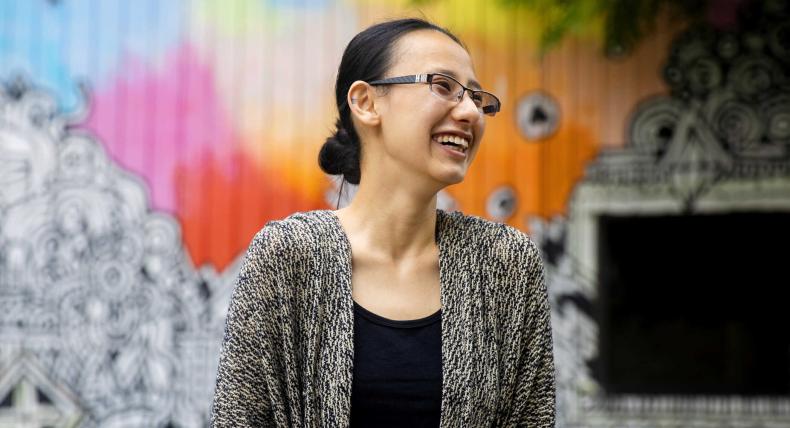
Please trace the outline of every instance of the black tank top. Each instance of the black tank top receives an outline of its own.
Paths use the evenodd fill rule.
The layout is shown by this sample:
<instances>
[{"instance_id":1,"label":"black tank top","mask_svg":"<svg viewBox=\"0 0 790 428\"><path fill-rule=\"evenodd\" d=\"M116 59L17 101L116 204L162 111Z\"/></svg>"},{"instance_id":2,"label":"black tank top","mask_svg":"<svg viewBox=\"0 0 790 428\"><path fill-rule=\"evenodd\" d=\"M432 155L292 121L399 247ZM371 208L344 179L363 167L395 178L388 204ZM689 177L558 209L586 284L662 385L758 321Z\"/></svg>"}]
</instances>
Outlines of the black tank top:
<instances>
[{"instance_id":1,"label":"black tank top","mask_svg":"<svg viewBox=\"0 0 790 428\"><path fill-rule=\"evenodd\" d=\"M439 427L440 418L442 373L441 358L441 310L425 318L401 321L384 318L367 310L354 302L354 360L351 405L351 427Z\"/></svg>"}]
</instances>

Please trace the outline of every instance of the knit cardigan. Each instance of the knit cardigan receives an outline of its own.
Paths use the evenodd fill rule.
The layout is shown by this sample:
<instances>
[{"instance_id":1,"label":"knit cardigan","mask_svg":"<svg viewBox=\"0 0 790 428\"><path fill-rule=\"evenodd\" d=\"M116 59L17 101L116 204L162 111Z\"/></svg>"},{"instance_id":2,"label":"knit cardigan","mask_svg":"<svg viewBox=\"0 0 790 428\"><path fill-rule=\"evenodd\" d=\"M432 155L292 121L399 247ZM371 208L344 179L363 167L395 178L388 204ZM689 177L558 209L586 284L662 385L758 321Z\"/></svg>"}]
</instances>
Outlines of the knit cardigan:
<instances>
[{"instance_id":1,"label":"knit cardigan","mask_svg":"<svg viewBox=\"0 0 790 428\"><path fill-rule=\"evenodd\" d=\"M230 304L221 353L211 415L211 426L302 427L345 427L349 426L353 367L353 305L351 288L352 268L351 246L338 218L332 211L321 210L294 214L285 219L267 223L254 238L246 254ZM554 365L548 301L541 258L534 242L517 229L477 217L437 210L436 241L439 249L442 361L441 427L554 427L555 407Z\"/></svg>"}]
</instances>

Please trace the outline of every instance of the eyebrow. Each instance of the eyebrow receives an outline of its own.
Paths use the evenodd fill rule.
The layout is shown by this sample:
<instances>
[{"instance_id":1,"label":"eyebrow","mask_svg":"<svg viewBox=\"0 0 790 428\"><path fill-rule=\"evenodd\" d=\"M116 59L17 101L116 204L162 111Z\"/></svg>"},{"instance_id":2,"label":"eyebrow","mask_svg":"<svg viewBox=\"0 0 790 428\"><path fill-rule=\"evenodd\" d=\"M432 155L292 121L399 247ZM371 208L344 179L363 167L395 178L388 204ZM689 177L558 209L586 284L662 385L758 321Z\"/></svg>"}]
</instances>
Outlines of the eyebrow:
<instances>
[{"instance_id":1,"label":"eyebrow","mask_svg":"<svg viewBox=\"0 0 790 428\"><path fill-rule=\"evenodd\" d=\"M456 79L456 80L460 80L460 78L457 74L450 70L446 69L439 69L434 71L437 73L445 74L447 75ZM480 83L473 79L470 79L467 85L471 88L478 90L482 90Z\"/></svg>"}]
</instances>

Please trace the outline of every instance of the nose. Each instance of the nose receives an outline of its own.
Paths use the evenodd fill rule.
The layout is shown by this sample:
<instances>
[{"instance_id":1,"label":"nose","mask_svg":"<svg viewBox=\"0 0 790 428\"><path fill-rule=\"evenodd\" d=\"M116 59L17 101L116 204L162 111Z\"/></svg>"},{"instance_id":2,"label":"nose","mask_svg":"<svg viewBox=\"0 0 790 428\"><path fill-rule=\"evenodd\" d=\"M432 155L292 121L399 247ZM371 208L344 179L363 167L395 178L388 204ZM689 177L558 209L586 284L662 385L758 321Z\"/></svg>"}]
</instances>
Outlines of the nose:
<instances>
[{"instance_id":1,"label":"nose","mask_svg":"<svg viewBox=\"0 0 790 428\"><path fill-rule=\"evenodd\" d=\"M455 120L469 123L473 125L481 119L482 114L472 99L470 91L464 91L460 99L452 111L452 115Z\"/></svg>"}]
</instances>

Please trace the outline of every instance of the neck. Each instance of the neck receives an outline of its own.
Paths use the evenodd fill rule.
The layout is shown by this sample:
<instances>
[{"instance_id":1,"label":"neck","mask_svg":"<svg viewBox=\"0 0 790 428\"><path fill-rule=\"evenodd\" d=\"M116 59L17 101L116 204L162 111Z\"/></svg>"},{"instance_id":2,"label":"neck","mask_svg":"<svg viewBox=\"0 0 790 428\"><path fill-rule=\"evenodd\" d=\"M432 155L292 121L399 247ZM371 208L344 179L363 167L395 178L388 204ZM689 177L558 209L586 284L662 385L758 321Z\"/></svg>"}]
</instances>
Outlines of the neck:
<instances>
[{"instance_id":1,"label":"neck","mask_svg":"<svg viewBox=\"0 0 790 428\"><path fill-rule=\"evenodd\" d=\"M377 257L389 262L396 262L407 258L418 257L435 248L436 212L436 191L425 191L426 186L417 183L387 182L366 177L360 184L357 192L349 206L336 212L343 222L350 239L357 241L374 252Z\"/></svg>"}]
</instances>

